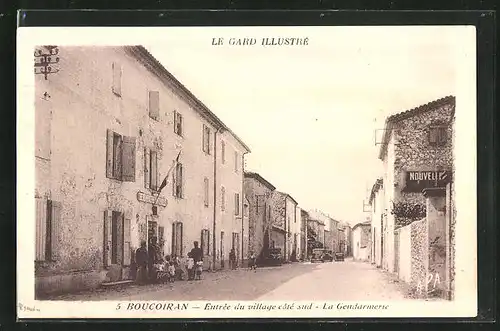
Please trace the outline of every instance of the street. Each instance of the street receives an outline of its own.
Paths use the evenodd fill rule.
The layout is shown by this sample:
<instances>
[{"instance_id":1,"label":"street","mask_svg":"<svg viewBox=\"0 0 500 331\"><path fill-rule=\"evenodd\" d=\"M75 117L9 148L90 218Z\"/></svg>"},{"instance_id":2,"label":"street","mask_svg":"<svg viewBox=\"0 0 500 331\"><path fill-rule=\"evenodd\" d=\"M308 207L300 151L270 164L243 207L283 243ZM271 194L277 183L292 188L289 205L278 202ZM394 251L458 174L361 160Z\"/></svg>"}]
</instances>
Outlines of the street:
<instances>
[{"instance_id":1,"label":"street","mask_svg":"<svg viewBox=\"0 0 500 331\"><path fill-rule=\"evenodd\" d=\"M405 300L404 289L388 275L368 263L354 262L349 259L344 262L318 263L299 263L287 264L282 266L261 268L254 271L243 269L210 273L205 271L202 281L179 281L172 284L130 285L108 289L101 289L91 292L63 295L51 298L53 300L137 300L258 300L355 300L364 301Z\"/></svg>"}]
</instances>

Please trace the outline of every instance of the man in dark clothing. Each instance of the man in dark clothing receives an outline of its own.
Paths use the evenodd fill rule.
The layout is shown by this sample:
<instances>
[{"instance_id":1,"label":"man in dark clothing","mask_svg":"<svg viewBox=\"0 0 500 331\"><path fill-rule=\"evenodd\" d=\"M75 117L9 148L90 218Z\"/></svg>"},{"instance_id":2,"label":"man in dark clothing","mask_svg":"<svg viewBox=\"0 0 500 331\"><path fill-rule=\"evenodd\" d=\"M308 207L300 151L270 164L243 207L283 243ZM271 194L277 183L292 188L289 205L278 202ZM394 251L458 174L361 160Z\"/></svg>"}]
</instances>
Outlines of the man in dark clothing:
<instances>
[{"instance_id":1,"label":"man in dark clothing","mask_svg":"<svg viewBox=\"0 0 500 331\"><path fill-rule=\"evenodd\" d=\"M157 258L157 254L156 239L157 238L153 237L148 248L148 264L149 278L150 282L154 282L156 279L156 273L154 269L154 263L155 265Z\"/></svg>"},{"instance_id":2,"label":"man in dark clothing","mask_svg":"<svg viewBox=\"0 0 500 331\"><path fill-rule=\"evenodd\" d=\"M201 248L198 247L198 241L194 241L194 247L190 252L191 256L194 260L194 263L198 262L203 260L203 253L201 249Z\"/></svg>"},{"instance_id":3,"label":"man in dark clothing","mask_svg":"<svg viewBox=\"0 0 500 331\"><path fill-rule=\"evenodd\" d=\"M147 242L143 241L141 243L141 247L140 247L136 250L136 254L135 258L137 266L137 277L136 281L139 283L143 283L146 281L147 275L148 253L146 247L146 243Z\"/></svg>"}]
</instances>

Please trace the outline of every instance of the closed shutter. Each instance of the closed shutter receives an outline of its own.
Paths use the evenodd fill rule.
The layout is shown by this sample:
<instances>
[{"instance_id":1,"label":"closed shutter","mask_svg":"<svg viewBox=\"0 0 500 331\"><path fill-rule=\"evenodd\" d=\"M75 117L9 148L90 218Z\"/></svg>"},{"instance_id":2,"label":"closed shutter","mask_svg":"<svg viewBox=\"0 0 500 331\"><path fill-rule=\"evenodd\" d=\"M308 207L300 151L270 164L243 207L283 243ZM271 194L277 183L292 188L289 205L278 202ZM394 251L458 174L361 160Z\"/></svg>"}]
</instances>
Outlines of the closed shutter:
<instances>
[{"instance_id":1,"label":"closed shutter","mask_svg":"<svg viewBox=\"0 0 500 331\"><path fill-rule=\"evenodd\" d=\"M109 178L113 178L113 143L114 133L113 131L108 129L107 132L107 138L106 159L106 177Z\"/></svg>"},{"instance_id":2,"label":"closed shutter","mask_svg":"<svg viewBox=\"0 0 500 331\"><path fill-rule=\"evenodd\" d=\"M45 199L41 198L36 198L36 227L35 256L35 260L40 261L45 261L46 234L47 210L47 204Z\"/></svg>"},{"instance_id":3,"label":"closed shutter","mask_svg":"<svg viewBox=\"0 0 500 331\"><path fill-rule=\"evenodd\" d=\"M438 129L434 127L431 127L429 130L429 142L432 144L438 143L437 142L438 136L437 138L438 133Z\"/></svg>"},{"instance_id":4,"label":"closed shutter","mask_svg":"<svg viewBox=\"0 0 500 331\"><path fill-rule=\"evenodd\" d=\"M159 244L161 257L163 257L164 253L165 240L164 233L164 228L163 226L159 226L158 229L158 242Z\"/></svg>"},{"instance_id":5,"label":"closed shutter","mask_svg":"<svg viewBox=\"0 0 500 331\"><path fill-rule=\"evenodd\" d=\"M109 267L111 264L111 231L112 215L112 211L108 210L107 209L104 213L103 240L103 263L104 267Z\"/></svg>"},{"instance_id":6,"label":"closed shutter","mask_svg":"<svg viewBox=\"0 0 500 331\"><path fill-rule=\"evenodd\" d=\"M124 253L124 214L122 213L116 213L116 237L116 262L118 265L122 265L124 260L123 261Z\"/></svg>"},{"instance_id":7,"label":"closed shutter","mask_svg":"<svg viewBox=\"0 0 500 331\"><path fill-rule=\"evenodd\" d=\"M61 203L57 201L51 201L50 206L51 209L50 214L51 215L50 220L50 256L45 257L51 260L57 260L59 257L59 240L61 225Z\"/></svg>"},{"instance_id":8,"label":"closed shutter","mask_svg":"<svg viewBox=\"0 0 500 331\"><path fill-rule=\"evenodd\" d=\"M158 119L159 117L159 91L149 91L149 116L154 119Z\"/></svg>"},{"instance_id":9,"label":"closed shutter","mask_svg":"<svg viewBox=\"0 0 500 331\"><path fill-rule=\"evenodd\" d=\"M126 214L124 219L123 230L123 243L124 241L123 250L123 265L125 266L129 266L131 262L131 254L132 256L131 247L131 215L127 214Z\"/></svg>"},{"instance_id":10,"label":"closed shutter","mask_svg":"<svg viewBox=\"0 0 500 331\"><path fill-rule=\"evenodd\" d=\"M146 146L144 149L144 184L145 188L150 188L150 152L148 148Z\"/></svg>"},{"instance_id":11,"label":"closed shutter","mask_svg":"<svg viewBox=\"0 0 500 331\"><path fill-rule=\"evenodd\" d=\"M155 151L150 151L150 170L151 174L150 179L150 188L154 190L157 190L158 186L158 177L157 158L157 152Z\"/></svg>"},{"instance_id":12,"label":"closed shutter","mask_svg":"<svg viewBox=\"0 0 500 331\"><path fill-rule=\"evenodd\" d=\"M179 223L179 230L180 236L179 234L180 250L180 256L183 256L184 252L183 234L183 223Z\"/></svg>"},{"instance_id":13,"label":"closed shutter","mask_svg":"<svg viewBox=\"0 0 500 331\"><path fill-rule=\"evenodd\" d=\"M129 137L123 136L122 155L122 180L129 182L135 182L135 174L136 152L136 146L135 137Z\"/></svg>"}]
</instances>

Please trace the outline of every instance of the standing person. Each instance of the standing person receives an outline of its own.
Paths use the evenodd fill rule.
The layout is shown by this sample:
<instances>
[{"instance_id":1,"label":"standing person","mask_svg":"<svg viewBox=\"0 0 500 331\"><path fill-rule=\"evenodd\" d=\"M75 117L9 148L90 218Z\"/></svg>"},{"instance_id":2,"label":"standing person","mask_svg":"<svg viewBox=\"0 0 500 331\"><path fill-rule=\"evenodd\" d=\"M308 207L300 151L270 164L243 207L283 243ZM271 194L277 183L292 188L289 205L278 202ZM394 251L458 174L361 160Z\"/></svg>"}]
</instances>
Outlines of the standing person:
<instances>
[{"instance_id":1,"label":"standing person","mask_svg":"<svg viewBox=\"0 0 500 331\"><path fill-rule=\"evenodd\" d=\"M189 256L193 259L194 264L193 269L193 279L194 277L195 267L198 263L199 262L203 262L203 253L199 245L198 241L194 241L193 244L194 246L188 255Z\"/></svg>"},{"instance_id":2,"label":"standing person","mask_svg":"<svg viewBox=\"0 0 500 331\"><path fill-rule=\"evenodd\" d=\"M257 265L256 261L256 257L253 251L250 252L249 261L249 269L252 270L256 270Z\"/></svg>"},{"instance_id":3,"label":"standing person","mask_svg":"<svg viewBox=\"0 0 500 331\"><path fill-rule=\"evenodd\" d=\"M233 247L230 251L229 257L230 263L230 268L232 269L236 269L236 255L235 250Z\"/></svg>"},{"instance_id":4,"label":"standing person","mask_svg":"<svg viewBox=\"0 0 500 331\"><path fill-rule=\"evenodd\" d=\"M146 241L141 241L141 246L136 250L135 257L136 262L137 266L137 277L136 281L139 283L143 283L146 281L147 275L148 256L148 252L146 248Z\"/></svg>"},{"instance_id":5,"label":"standing person","mask_svg":"<svg viewBox=\"0 0 500 331\"><path fill-rule=\"evenodd\" d=\"M157 248L156 247L156 237L153 237L148 248L148 266L149 280L150 282L154 282L156 278L156 273L154 268L154 264L156 263Z\"/></svg>"}]
</instances>

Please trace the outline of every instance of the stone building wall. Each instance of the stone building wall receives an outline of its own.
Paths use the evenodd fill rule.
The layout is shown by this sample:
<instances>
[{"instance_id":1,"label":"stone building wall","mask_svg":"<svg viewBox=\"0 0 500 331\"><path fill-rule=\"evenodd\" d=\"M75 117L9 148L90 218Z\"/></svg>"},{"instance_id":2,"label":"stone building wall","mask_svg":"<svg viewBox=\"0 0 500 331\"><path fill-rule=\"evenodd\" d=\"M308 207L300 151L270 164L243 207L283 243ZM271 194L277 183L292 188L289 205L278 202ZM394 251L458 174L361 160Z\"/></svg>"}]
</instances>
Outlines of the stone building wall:
<instances>
[{"instance_id":1,"label":"stone building wall","mask_svg":"<svg viewBox=\"0 0 500 331\"><path fill-rule=\"evenodd\" d=\"M451 125L448 125L447 132L447 142L442 146L434 146L429 143L429 129L431 125L449 123L454 106L452 103L447 103L433 109L397 122L396 128L393 130L395 150L394 179L396 193L395 197L395 201L403 201L425 204L425 199L420 192L413 193L401 191L406 186L405 179L405 171L446 170L451 170L453 164L452 147L452 139L453 129Z\"/></svg>"},{"instance_id":2,"label":"stone building wall","mask_svg":"<svg viewBox=\"0 0 500 331\"><path fill-rule=\"evenodd\" d=\"M411 238L411 287L417 296L425 297L427 292L426 285L427 279L428 257L428 240L426 219L417 221L410 224L411 228L410 234Z\"/></svg>"}]
</instances>

